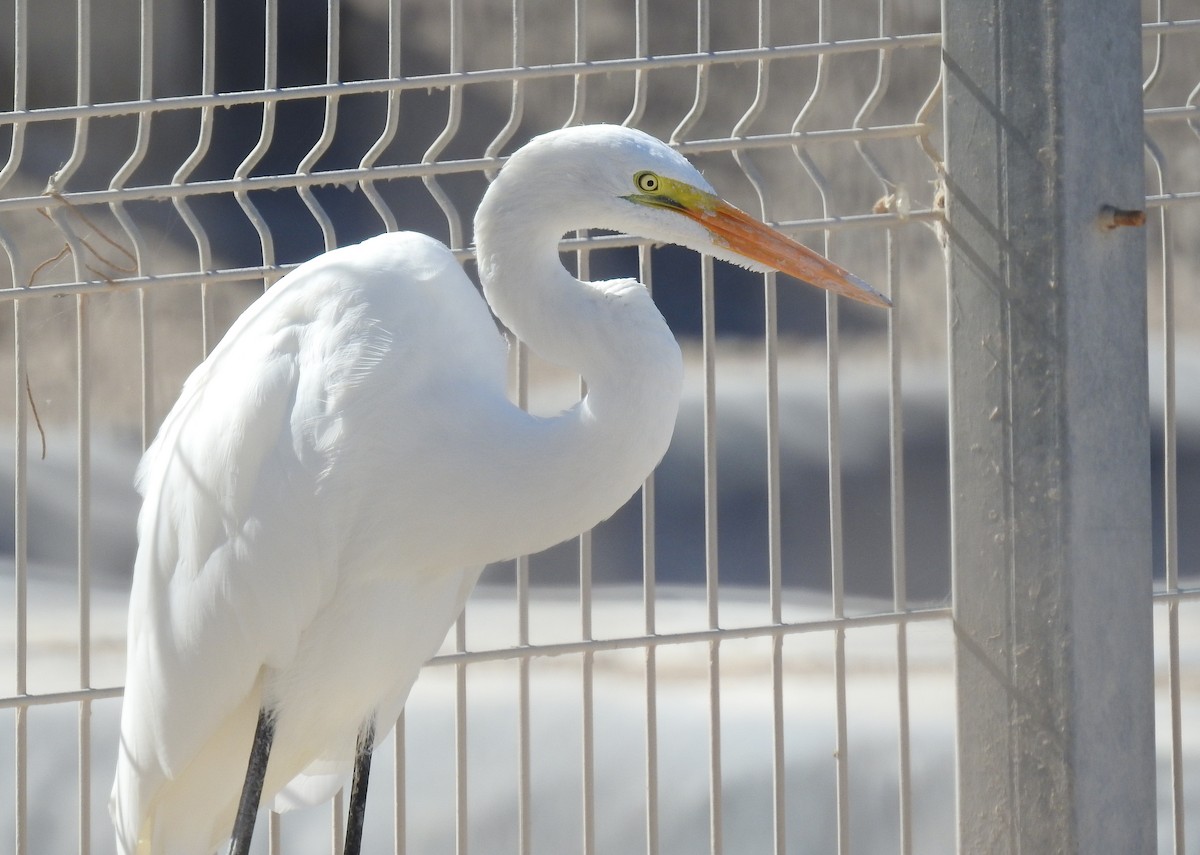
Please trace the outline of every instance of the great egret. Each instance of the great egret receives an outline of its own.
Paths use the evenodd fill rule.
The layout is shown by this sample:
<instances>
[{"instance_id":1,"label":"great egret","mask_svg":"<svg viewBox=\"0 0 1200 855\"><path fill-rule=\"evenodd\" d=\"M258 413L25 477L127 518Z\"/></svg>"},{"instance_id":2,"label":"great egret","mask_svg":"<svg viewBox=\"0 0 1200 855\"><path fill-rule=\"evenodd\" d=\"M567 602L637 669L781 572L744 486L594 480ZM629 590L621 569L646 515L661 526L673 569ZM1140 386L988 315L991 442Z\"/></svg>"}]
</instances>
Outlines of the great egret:
<instances>
[{"instance_id":1,"label":"great egret","mask_svg":"<svg viewBox=\"0 0 1200 855\"><path fill-rule=\"evenodd\" d=\"M684 158L647 134L621 127L585 125L543 134L516 152L488 188L474 221L483 294L497 317L544 358L577 371L587 380L587 397L559 416L539 419L506 398L506 345L485 304L448 249L416 233L387 234L324 254L290 272L244 313L189 379L138 470L143 503L130 608L127 671L117 771L110 805L120 852L208 855L234 830L232 852L247 849L261 795L281 807L328 798L353 770L347 851L357 851L373 737L393 724L423 663L435 652L486 563L541 550L584 531L615 512L639 487L667 449L676 417L683 373L679 347L646 291L635 281L581 282L560 265L557 242L568 229L600 227L683 245L755 269L773 268L845 296L883 307L889 301L859 279L724 202Z\"/></svg>"}]
</instances>

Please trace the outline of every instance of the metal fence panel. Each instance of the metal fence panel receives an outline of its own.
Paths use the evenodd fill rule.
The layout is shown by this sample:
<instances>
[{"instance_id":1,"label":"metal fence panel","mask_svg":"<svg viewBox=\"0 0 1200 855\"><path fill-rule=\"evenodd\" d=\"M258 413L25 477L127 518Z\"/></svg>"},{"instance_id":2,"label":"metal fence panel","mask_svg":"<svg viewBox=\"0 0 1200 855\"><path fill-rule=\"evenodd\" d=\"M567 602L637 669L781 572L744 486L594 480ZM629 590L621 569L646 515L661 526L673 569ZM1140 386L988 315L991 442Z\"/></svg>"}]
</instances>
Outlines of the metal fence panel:
<instances>
[{"instance_id":1,"label":"metal fence panel","mask_svg":"<svg viewBox=\"0 0 1200 855\"><path fill-rule=\"evenodd\" d=\"M133 546L131 470L188 374L246 305L301 260L381 231L412 227L444 239L471 270L469 215L506 155L539 131L581 122L631 123L672 142L737 204L803 239L889 292L897 307L885 317L616 235L581 233L563 239L563 262L585 277L639 276L684 342L690 376L675 442L662 467L618 516L567 546L490 569L377 761L367 851L936 852L954 848L952 659L946 358L954 346L956 390L982 393L995 378L961 344L985 318L946 301L941 238L964 246L943 212L946 192L992 176L994 161L942 164L942 12L934 0L731 4L694 0L456 2L344 0L313 4L60 0L8 0L0 10L4 100L0 102L0 299L13 307L0 329L6 378L0 406L11 425L11 523L0 613L0 713L13 737L0 743L0 829L17 851L113 851L106 810L123 663L123 610ZM1161 2L1143 10L1150 258L1154 487L1159 749L1162 846L1183 854L1189 826L1185 786L1196 774L1188 717L1198 540L1181 523L1196 503L1188 346L1199 327L1190 234L1200 205L1194 56L1200 21L1179 19ZM323 812L271 817L258 843L271 853L338 849L342 800ZM512 348L512 395L522 406L551 411L579 398L580 385L519 346ZM1126 608L1144 621L1149 596L1084 584L1063 608ZM976 11L946 2L948 71ZM1065 286L1063 324L1090 324L1104 310ZM1061 401L1065 424L1090 403L1070 373ZM960 585L957 614L999 612L998 600L969 604ZM1090 495L1086 483L1061 477L1064 503ZM1109 178L1137 196L1136 169ZM1101 243L1137 240L1122 230L1090 236ZM1094 55L1106 80L1130 74ZM1147 681L1145 647L1130 679ZM1130 146L1132 130L1106 142Z\"/></svg>"},{"instance_id":2,"label":"metal fence panel","mask_svg":"<svg viewBox=\"0 0 1200 855\"><path fill-rule=\"evenodd\" d=\"M1143 12L1143 87L1146 146L1151 418L1154 424L1153 469L1155 521L1155 600L1159 606L1156 624L1157 733L1160 761L1159 796L1159 852L1184 853L1200 834L1200 816L1188 807L1187 795L1197 788L1195 760L1186 760L1194 731L1187 723L1195 720L1197 706L1184 687L1191 651L1195 650L1195 578L1200 564L1194 527L1187 524L1199 511L1195 462L1196 389L1200 383L1195 371L1199 289L1186 287L1200 276L1196 253L1179 236L1200 229L1200 121L1200 77L1189 58L1200 45L1200 19L1181 16L1180 10L1158 2Z\"/></svg>"}]
</instances>

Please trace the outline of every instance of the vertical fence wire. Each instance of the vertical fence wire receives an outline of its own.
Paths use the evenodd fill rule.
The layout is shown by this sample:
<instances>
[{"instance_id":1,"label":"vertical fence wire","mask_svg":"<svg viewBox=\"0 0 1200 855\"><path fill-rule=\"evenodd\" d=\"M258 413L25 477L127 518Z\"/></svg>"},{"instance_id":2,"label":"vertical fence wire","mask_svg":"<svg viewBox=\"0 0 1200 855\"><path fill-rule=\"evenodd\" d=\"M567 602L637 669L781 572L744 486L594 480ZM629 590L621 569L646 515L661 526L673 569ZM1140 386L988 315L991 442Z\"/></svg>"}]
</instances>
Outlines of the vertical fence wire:
<instances>
[{"instance_id":1,"label":"vertical fence wire","mask_svg":"<svg viewBox=\"0 0 1200 855\"><path fill-rule=\"evenodd\" d=\"M261 264L264 270L263 284L268 287L275 278L270 270L276 263L274 238L270 226L245 189L239 189L234 191L234 197L245 214L256 234L259 242ZM278 86L279 25L279 0L264 0L263 85L264 90L272 90ZM252 148L233 171L233 178L238 181L245 181L259 165L274 142L277 102L266 101L262 104L259 137ZM363 190L374 202L373 185L364 182Z\"/></svg>"},{"instance_id":2,"label":"vertical fence wire","mask_svg":"<svg viewBox=\"0 0 1200 855\"><path fill-rule=\"evenodd\" d=\"M76 479L75 501L76 531L76 581L77 687L82 691L90 687L91 499L91 315L89 294L78 294L75 298L75 349ZM79 700L76 724L77 851L82 855L90 853L91 811L91 700ZM90 4L89 0L76 0L76 102L84 104L91 102ZM89 123L85 117L75 122L71 156L52 177L50 183L56 192L66 189L83 162L87 152ZM75 234L70 211L56 210L50 215L66 237L75 276L80 282L91 277L87 243Z\"/></svg>"},{"instance_id":3,"label":"vertical fence wire","mask_svg":"<svg viewBox=\"0 0 1200 855\"><path fill-rule=\"evenodd\" d=\"M154 390L155 382L153 299L151 289L138 288L138 330L141 415L140 422L141 443L143 450L149 446L157 425ZM138 21L138 99L144 101L153 98L153 0L140 0ZM115 173L108 186L110 190L119 190L127 184L144 160L149 147L152 113L138 114L135 142L129 155ZM132 248L135 269L140 275L148 271L149 262L140 227L119 199L109 204L109 210L121 227Z\"/></svg>"},{"instance_id":4,"label":"vertical fence wire","mask_svg":"<svg viewBox=\"0 0 1200 855\"><path fill-rule=\"evenodd\" d=\"M595 850L595 763L594 740L594 653L586 650L582 655L580 665L580 811L581 815L580 846L584 855L591 855ZM589 530L576 538L578 567L580 638L592 639L592 535ZM587 0L575 0L572 31L574 63L584 63L588 55L587 26ZM571 112L563 124L568 127L586 122L587 78L577 73L573 77ZM590 256L586 249L575 252L576 276L585 281L589 278ZM587 240L588 230L578 230L577 239ZM581 397L586 394L586 385L581 377L579 391Z\"/></svg>"},{"instance_id":5,"label":"vertical fence wire","mask_svg":"<svg viewBox=\"0 0 1200 855\"><path fill-rule=\"evenodd\" d=\"M384 124L379 136L359 161L359 169L365 171L370 170L396 138L399 128L400 110L400 92L389 89L386 94L386 108ZM388 4L387 79L398 79L401 75L401 16L398 2ZM365 178L358 183L360 188L380 218L386 231L393 232L399 228L395 215L379 193L374 181Z\"/></svg>"},{"instance_id":6,"label":"vertical fence wire","mask_svg":"<svg viewBox=\"0 0 1200 855\"><path fill-rule=\"evenodd\" d=\"M17 696L27 693L28 618L28 522L27 499L28 477L27 465L28 419L26 406L27 372L25 342L24 301L16 300L13 304L14 474L13 493L13 613L14 636L13 691ZM21 706L15 710L13 740L13 855L27 855L26 825L28 816L27 756L28 752L28 708ZM13 43L13 93L14 111L26 109L28 56L28 0L16 0L14 8ZM25 128L13 126L9 157L0 175L0 187L6 186L19 169L24 148ZM16 244L5 236L4 244L10 258L14 284L23 281L26 272L20 263Z\"/></svg>"},{"instance_id":7,"label":"vertical fence wire","mask_svg":"<svg viewBox=\"0 0 1200 855\"><path fill-rule=\"evenodd\" d=\"M1161 346L1162 444L1161 476L1163 581L1161 592L1167 596L1164 606L1166 612L1165 653L1169 731L1167 742L1171 791L1170 840L1174 855L1186 853L1187 802L1185 791L1184 727L1179 594L1181 590L1178 519L1178 483L1179 461L1177 422L1176 331L1176 305L1172 210L1167 204L1157 209L1158 254L1161 270L1155 287L1162 312ZM1147 132L1145 148L1148 166L1148 192L1163 197L1174 189L1174 176L1167 154L1156 141L1152 132ZM1151 67L1142 84L1143 96L1149 99L1162 81L1168 58L1169 30L1158 29L1149 40L1153 57ZM1168 21L1165 0L1155 3L1154 22L1160 24ZM1193 102L1200 87L1200 80L1190 97Z\"/></svg>"},{"instance_id":8,"label":"vertical fence wire","mask_svg":"<svg viewBox=\"0 0 1200 855\"><path fill-rule=\"evenodd\" d=\"M270 270L276 263L274 238L270 226L247 192L240 190L234 192L234 197L245 214L256 234L259 244L261 264L264 272L262 282L265 290L276 278ZM269 90L278 86L279 31L279 0L263 0L263 88ZM235 179L244 180L249 177L270 150L275 136L276 102L265 102L262 106L258 140L233 171ZM267 834L268 842L268 855L281 855L283 849L281 815L272 808L268 812ZM395 801L397 812L403 812L402 792L398 783ZM396 740L399 747L403 730L401 721L396 725ZM398 778L403 766L397 761Z\"/></svg>"},{"instance_id":9,"label":"vertical fence wire","mask_svg":"<svg viewBox=\"0 0 1200 855\"><path fill-rule=\"evenodd\" d=\"M202 79L200 90L202 96L212 95L215 91L216 59L216 5L214 0L205 0L202 7ZM200 109L200 122L195 145L171 178L174 185L185 185L195 170L208 154L212 141L214 110L209 105ZM188 227L196 246L198 271L207 271L213 268L211 243L206 229L186 199L177 197L173 202L180 217ZM202 356L206 357L215 343L217 332L214 327L208 283L202 282L200 287Z\"/></svg>"},{"instance_id":10,"label":"vertical fence wire","mask_svg":"<svg viewBox=\"0 0 1200 855\"><path fill-rule=\"evenodd\" d=\"M776 274L768 273L762 275L764 297L764 361L766 388L767 551L769 620L774 624L782 622L782 540L778 379L778 332ZM772 639L770 667L771 687L771 730L772 846L778 855L786 851L787 799L783 693L784 637L778 635ZM747 134L766 108L769 95L769 62L759 61L756 68L755 90L753 99L732 130L730 135L737 137ZM765 222L771 220L766 181L747 154L735 150L733 157L757 195L760 216ZM771 44L771 6L768 0L760 0L757 9L757 47L764 48Z\"/></svg>"},{"instance_id":11,"label":"vertical fence wire","mask_svg":"<svg viewBox=\"0 0 1200 855\"><path fill-rule=\"evenodd\" d=\"M845 616L844 591L844 558L840 404L839 394L839 303L835 295L826 294L826 386L830 555L831 577L831 612L836 619ZM850 843L849 769L845 630L839 627L833 631L834 655L833 677L836 701L835 722L835 763L837 774L837 842L839 855L848 855ZM808 126L815 108L824 94L829 80L827 54L817 56L817 69L811 92L792 125L792 134L802 133ZM830 216L830 184L806 149L798 145L793 150L820 197L822 215L827 220ZM830 2L822 0L818 5L818 41L827 41L832 24ZM827 229L823 236L824 254L829 255L831 237Z\"/></svg>"},{"instance_id":12,"label":"vertical fence wire","mask_svg":"<svg viewBox=\"0 0 1200 855\"><path fill-rule=\"evenodd\" d=\"M469 827L468 781L469 769L468 744L468 695L467 664L461 663L455 666L455 710L454 715L455 731L455 855L467 855L469 848ZM464 612L455 623L455 652L464 652L467 648L467 617Z\"/></svg>"},{"instance_id":13,"label":"vertical fence wire","mask_svg":"<svg viewBox=\"0 0 1200 855\"><path fill-rule=\"evenodd\" d=\"M91 352L91 321L88 295L77 295L76 300L77 444L77 608L78 640L78 689L90 689L91 619L91 509L92 505L91 454L92 413L91 399L92 373L90 362ZM78 719L79 852L84 855L90 851L91 785L91 700L85 698L79 702Z\"/></svg>"},{"instance_id":14,"label":"vertical fence wire","mask_svg":"<svg viewBox=\"0 0 1200 855\"><path fill-rule=\"evenodd\" d=\"M14 422L15 440L14 463L14 645L14 693L19 696L27 693L28 639L28 517L26 500L28 487L27 455L28 431L25 394L27 379L23 301L14 301ZM13 809L14 855L27 855L26 828L28 813L28 707L20 706L15 710L14 745L14 800Z\"/></svg>"},{"instance_id":15,"label":"vertical fence wire","mask_svg":"<svg viewBox=\"0 0 1200 855\"><path fill-rule=\"evenodd\" d=\"M531 855L533 844L531 685L530 659L522 657L517 664L517 855ZM525 91L522 81L515 80L511 83L508 120L485 149L485 158L496 158L516 135L524 115ZM517 644L523 646L530 644L530 613L529 556L518 556L514 563L517 616ZM529 348L522 341L516 341L511 344L510 354L514 372L514 403L523 410L529 410ZM525 0L512 0L511 15L512 66L521 67L526 63L526 27ZM499 171L490 167L484 173L492 181Z\"/></svg>"},{"instance_id":16,"label":"vertical fence wire","mask_svg":"<svg viewBox=\"0 0 1200 855\"><path fill-rule=\"evenodd\" d=\"M402 711L397 720L393 733L393 790L394 796L392 821L393 855L407 855L407 835L406 831L408 814L407 806L406 767L406 714Z\"/></svg>"},{"instance_id":17,"label":"vertical fence wire","mask_svg":"<svg viewBox=\"0 0 1200 855\"><path fill-rule=\"evenodd\" d=\"M698 64L695 70L694 92L692 105L671 133L670 140L673 144L685 140L702 115L707 105L709 68L708 64ZM711 17L710 0L696 0L696 36L695 49L697 54L704 54L710 50L711 40Z\"/></svg>"},{"instance_id":18,"label":"vertical fence wire","mask_svg":"<svg viewBox=\"0 0 1200 855\"><path fill-rule=\"evenodd\" d=\"M719 628L720 597L718 551L718 520L716 374L716 333L713 258L704 256L701 263L701 279L704 418L703 423L705 596L708 628ZM720 659L720 640L714 639L709 644L708 682L709 700L709 810L710 852L714 855L721 855L723 848Z\"/></svg>"},{"instance_id":19,"label":"vertical fence wire","mask_svg":"<svg viewBox=\"0 0 1200 855\"><path fill-rule=\"evenodd\" d=\"M330 855L338 855L342 850L345 837L345 794L343 789L335 793L329 805L330 828L329 845Z\"/></svg>"},{"instance_id":20,"label":"vertical fence wire","mask_svg":"<svg viewBox=\"0 0 1200 855\"><path fill-rule=\"evenodd\" d=\"M897 255L897 237L890 228L887 233L887 272L888 292L893 300L893 313L888 322L889 410L890 510L891 514L892 552L893 609L898 613L908 611L906 543L906 521L904 509L904 437L901 383L900 316L899 261ZM896 627L897 702L898 722L898 787L900 830L899 846L901 855L911 855L913 848L912 774L909 682L908 625L900 621Z\"/></svg>"},{"instance_id":21,"label":"vertical fence wire","mask_svg":"<svg viewBox=\"0 0 1200 855\"><path fill-rule=\"evenodd\" d=\"M77 489L76 504L77 526L77 581L78 688L83 691L91 686L91 514L92 496L91 473L91 323L87 295L76 295L77 449ZM89 855L91 847L91 700L84 699L79 702L77 721L78 852L82 855ZM91 0L77 0L76 99L78 103L91 103ZM72 157L65 168L74 171L82 161L87 148L88 124L85 118L76 123ZM76 278L82 278L83 259L75 258Z\"/></svg>"},{"instance_id":22,"label":"vertical fence wire","mask_svg":"<svg viewBox=\"0 0 1200 855\"><path fill-rule=\"evenodd\" d=\"M485 149L483 154L487 158L496 158L504 148L515 136L519 128L524 114L525 98L525 89L521 80L515 80L511 83L508 119ZM512 67L517 68L524 66L526 62L525 31L526 32L524 0L512 0L512 48L511 59ZM494 179L498 171L495 167L489 167L484 171L489 180Z\"/></svg>"},{"instance_id":23,"label":"vertical fence wire","mask_svg":"<svg viewBox=\"0 0 1200 855\"><path fill-rule=\"evenodd\" d=\"M1162 470L1164 593L1177 594L1180 590L1177 520L1178 510L1175 343L1174 310L1174 268L1171 247L1171 210L1163 205L1158 211L1159 247L1162 268L1159 291L1163 309L1162 378L1163 411ZM1170 729L1170 760L1173 844L1176 855L1186 852L1183 741L1182 688L1179 599L1169 599L1165 606L1167 613L1167 668ZM1159 193L1163 193L1169 185L1167 158L1153 139L1147 139L1146 147ZM1158 58L1164 53L1160 45ZM1157 76L1152 72L1149 83Z\"/></svg>"},{"instance_id":24,"label":"vertical fence wire","mask_svg":"<svg viewBox=\"0 0 1200 855\"><path fill-rule=\"evenodd\" d=\"M581 746L580 766L581 774L581 805L582 825L581 844L583 855L591 855L595 850L596 834L595 763L594 652L584 651L581 661L581 720L580 724ZM592 531L580 533L577 539L577 551L579 574L579 613L580 639L593 640L593 566ZM577 276L586 282L590 277L590 252L581 248L576 254ZM581 400L587 391L585 380L579 379L579 393ZM581 232L579 237L586 238L586 232Z\"/></svg>"},{"instance_id":25,"label":"vertical fence wire","mask_svg":"<svg viewBox=\"0 0 1200 855\"><path fill-rule=\"evenodd\" d=\"M517 663L517 795L518 855L529 855L532 849L533 810L532 789L532 773L531 678L529 657L521 657ZM514 560L514 581L517 616L517 646L527 646L530 642L530 556L522 555ZM523 410L529 410L529 380L530 354L528 346L518 340L510 339L510 394L515 404Z\"/></svg>"},{"instance_id":26,"label":"vertical fence wire","mask_svg":"<svg viewBox=\"0 0 1200 855\"><path fill-rule=\"evenodd\" d=\"M321 134L297 165L296 172L300 175L311 174L320 160L330 148L337 128L339 97L336 93L327 95L324 99L324 113ZM325 83L332 86L340 82L341 0L327 0L326 46L326 66ZM337 247L336 230L331 219L309 186L301 186L298 191L305 205L320 228L326 251Z\"/></svg>"},{"instance_id":27,"label":"vertical fence wire","mask_svg":"<svg viewBox=\"0 0 1200 855\"><path fill-rule=\"evenodd\" d=\"M532 787L532 749L530 658L522 657L518 663L518 722L517 745L518 755L517 778L518 830L518 850L521 855L529 855L532 849L533 808ZM516 559L516 581L518 612L518 645L528 645L530 637L529 594L529 556L521 556ZM528 382L527 369L527 352L523 344L516 347L517 353L526 353L521 363L522 369L523 408L528 406L527 395Z\"/></svg>"},{"instance_id":28,"label":"vertical fence wire","mask_svg":"<svg viewBox=\"0 0 1200 855\"><path fill-rule=\"evenodd\" d=\"M659 810L659 787L658 688L656 647L647 645L644 658L645 718L645 826L647 855L658 855L660 847ZM652 472L644 483L641 494L641 527L643 630L648 637L657 631L656 607L657 597L655 477ZM651 252L643 245L638 251L640 279L649 292L653 294L653 268Z\"/></svg>"},{"instance_id":29,"label":"vertical fence wire","mask_svg":"<svg viewBox=\"0 0 1200 855\"><path fill-rule=\"evenodd\" d=\"M781 489L780 478L780 441L778 351L778 309L776 277L772 272L763 275L764 295L764 356L766 388L767 467L769 610L771 624L782 624L783 586ZM784 683L784 639L782 635L772 638L771 651L772 743L773 845L776 855L786 853L787 792L787 773L784 730L785 722Z\"/></svg>"},{"instance_id":30,"label":"vertical fence wire","mask_svg":"<svg viewBox=\"0 0 1200 855\"><path fill-rule=\"evenodd\" d=\"M23 300L13 302L14 408L13 558L14 562L13 600L14 618L14 692L19 695L27 693L28 628L27 623L28 583L27 445L28 421L25 397L27 378ZM28 754L28 708L20 707L15 711L13 739L14 745L13 855L27 855L26 825L28 816L27 758ZM27 89L28 37L28 0L17 0L14 11L13 52L13 91L14 109L25 109ZM9 158L0 176L0 186L7 184L19 168L23 150L24 128L13 127ZM14 284L24 273L19 265L16 247L6 239L5 244L12 262Z\"/></svg>"},{"instance_id":31,"label":"vertical fence wire","mask_svg":"<svg viewBox=\"0 0 1200 855\"><path fill-rule=\"evenodd\" d=\"M588 53L586 28L587 16L587 0L574 0L573 9L573 62L578 65L586 62ZM573 78L571 112L563 124L567 127L583 123L586 105L586 76L577 73Z\"/></svg>"},{"instance_id":32,"label":"vertical fence wire","mask_svg":"<svg viewBox=\"0 0 1200 855\"><path fill-rule=\"evenodd\" d=\"M635 72L633 101L627 114L621 124L627 126L635 126L641 121L646 109L648 89L647 82L648 73L644 68L640 68ZM640 59L648 56L649 42L648 0L636 0L634 12L635 36L632 56Z\"/></svg>"},{"instance_id":33,"label":"vertical fence wire","mask_svg":"<svg viewBox=\"0 0 1200 855\"><path fill-rule=\"evenodd\" d=\"M890 508L893 608L898 614L908 609L907 589L906 528L904 505L904 443L901 343L900 333L902 306L899 290L898 234L895 228L885 230L886 291L894 302L887 321L889 471L889 504ZM901 621L896 627L897 708L897 772L899 827L898 849L901 855L910 855L913 850L909 682L908 627ZM887 92L891 70L891 52L880 50L877 57L876 80L853 121L853 127L869 126L872 117ZM864 163L879 181L885 200L903 210L908 201L898 198L902 193L868 142L856 141L856 148ZM886 38L892 31L892 6L885 0L880 0L877 7L878 35Z\"/></svg>"},{"instance_id":34,"label":"vertical fence wire","mask_svg":"<svg viewBox=\"0 0 1200 855\"><path fill-rule=\"evenodd\" d=\"M422 156L422 163L431 164L437 161L446 147L458 133L462 116L462 85L453 84L448 87L449 96L446 121L441 132ZM426 187L445 216L449 237L449 246L454 250L465 246L461 218L456 206L434 175L422 177ZM451 0L449 7L449 71L452 75L463 71L463 49L462 0Z\"/></svg>"}]
</instances>

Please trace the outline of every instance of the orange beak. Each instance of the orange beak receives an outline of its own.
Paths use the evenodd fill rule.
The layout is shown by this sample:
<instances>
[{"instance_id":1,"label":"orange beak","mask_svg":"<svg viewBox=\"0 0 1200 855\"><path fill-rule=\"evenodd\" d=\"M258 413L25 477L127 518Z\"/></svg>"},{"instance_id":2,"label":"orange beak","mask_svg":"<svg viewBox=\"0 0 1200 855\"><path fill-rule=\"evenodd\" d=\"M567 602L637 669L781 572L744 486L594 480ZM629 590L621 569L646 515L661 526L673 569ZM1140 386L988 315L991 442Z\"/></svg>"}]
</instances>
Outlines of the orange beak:
<instances>
[{"instance_id":1,"label":"orange beak","mask_svg":"<svg viewBox=\"0 0 1200 855\"><path fill-rule=\"evenodd\" d=\"M856 276L799 243L760 222L739 209L716 197L710 197L703 206L684 205L675 209L704 226L718 242L734 252L812 285L873 306L892 307L890 299Z\"/></svg>"}]
</instances>

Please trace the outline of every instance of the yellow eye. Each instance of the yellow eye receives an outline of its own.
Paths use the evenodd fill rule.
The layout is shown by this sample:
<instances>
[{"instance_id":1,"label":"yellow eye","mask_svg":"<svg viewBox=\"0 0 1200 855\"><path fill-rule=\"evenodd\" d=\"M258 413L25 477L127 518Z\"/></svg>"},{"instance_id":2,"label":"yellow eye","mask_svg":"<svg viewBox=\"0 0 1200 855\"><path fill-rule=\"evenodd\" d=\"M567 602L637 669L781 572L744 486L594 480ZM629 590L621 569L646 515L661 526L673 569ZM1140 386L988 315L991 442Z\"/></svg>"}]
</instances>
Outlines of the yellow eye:
<instances>
[{"instance_id":1,"label":"yellow eye","mask_svg":"<svg viewBox=\"0 0 1200 855\"><path fill-rule=\"evenodd\" d=\"M648 193L655 193L659 192L661 185L659 177L653 173L648 171L638 173L634 178L636 186L642 191Z\"/></svg>"}]
</instances>

